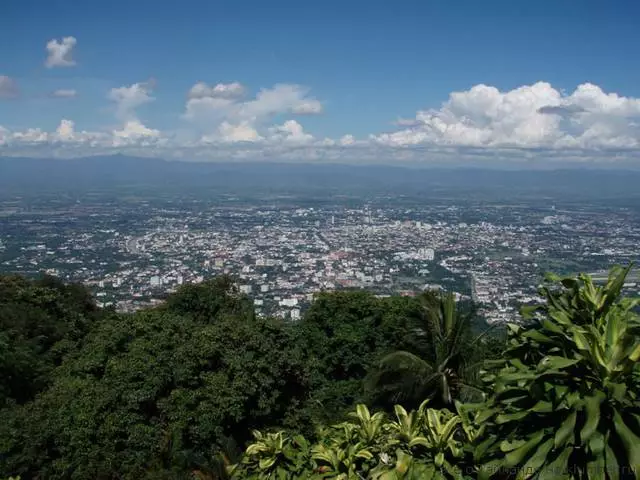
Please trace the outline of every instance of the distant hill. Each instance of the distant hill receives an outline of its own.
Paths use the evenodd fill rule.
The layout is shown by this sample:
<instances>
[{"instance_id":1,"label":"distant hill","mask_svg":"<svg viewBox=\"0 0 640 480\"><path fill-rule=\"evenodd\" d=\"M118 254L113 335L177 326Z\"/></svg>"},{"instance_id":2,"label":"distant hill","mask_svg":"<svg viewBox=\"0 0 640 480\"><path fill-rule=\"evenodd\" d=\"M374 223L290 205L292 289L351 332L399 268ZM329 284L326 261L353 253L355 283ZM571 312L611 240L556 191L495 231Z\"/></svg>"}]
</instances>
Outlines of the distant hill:
<instances>
[{"instance_id":1,"label":"distant hill","mask_svg":"<svg viewBox=\"0 0 640 480\"><path fill-rule=\"evenodd\" d=\"M397 166L247 162L209 163L183 162L116 155L73 159L0 158L0 191L10 194L21 194L45 191L83 191L87 190L142 187L178 190L210 189L240 193L246 191L294 192L307 191L343 193L381 192L410 195L449 192L461 194L482 192L502 197L516 195L588 198L636 198L640 179L640 171L572 169L558 170L505 170L474 168L412 168Z\"/></svg>"}]
</instances>

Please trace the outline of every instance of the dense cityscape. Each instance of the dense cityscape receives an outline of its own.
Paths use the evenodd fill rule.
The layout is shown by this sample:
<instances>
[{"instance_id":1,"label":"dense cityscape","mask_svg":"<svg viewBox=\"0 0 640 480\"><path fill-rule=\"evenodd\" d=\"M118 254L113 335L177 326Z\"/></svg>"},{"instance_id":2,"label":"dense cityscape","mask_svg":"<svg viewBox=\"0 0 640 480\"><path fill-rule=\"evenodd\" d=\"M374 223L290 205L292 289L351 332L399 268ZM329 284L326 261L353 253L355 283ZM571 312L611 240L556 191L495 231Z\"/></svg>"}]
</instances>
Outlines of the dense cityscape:
<instances>
[{"instance_id":1,"label":"dense cityscape","mask_svg":"<svg viewBox=\"0 0 640 480\"><path fill-rule=\"evenodd\" d=\"M17 199L4 200L0 210L0 272L30 275L45 273L89 286L101 306L112 306L123 312L158 303L182 284L196 283L221 274L232 274L243 292L252 298L258 314L297 320L317 292L341 289L366 289L378 295L413 295L426 289L443 289L477 301L487 322L501 322L516 317L520 305L538 301L537 290L545 272L572 273L583 271L598 275L612 264L626 264L639 258L640 218L634 209L583 204L556 205L539 202L501 203L456 201L438 202L402 202L382 197L315 202L303 198L266 196L261 202L242 200L228 194L209 201L185 196L178 199L146 199L134 197L108 201L86 198L36 202ZM632 280L625 285L633 291L636 285Z\"/></svg>"}]
</instances>

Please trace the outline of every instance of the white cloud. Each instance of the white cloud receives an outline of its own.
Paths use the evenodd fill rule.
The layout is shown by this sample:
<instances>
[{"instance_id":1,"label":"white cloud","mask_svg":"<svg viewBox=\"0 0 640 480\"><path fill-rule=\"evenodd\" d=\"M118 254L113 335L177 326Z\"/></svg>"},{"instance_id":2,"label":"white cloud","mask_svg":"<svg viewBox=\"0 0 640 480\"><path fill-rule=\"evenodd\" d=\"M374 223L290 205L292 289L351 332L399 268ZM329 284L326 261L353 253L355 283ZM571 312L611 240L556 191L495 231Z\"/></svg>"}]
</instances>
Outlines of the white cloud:
<instances>
[{"instance_id":1,"label":"white cloud","mask_svg":"<svg viewBox=\"0 0 640 480\"><path fill-rule=\"evenodd\" d=\"M24 131L12 133L10 140L11 142L15 142L19 144L23 143L25 144L44 143L49 141L50 136L47 132L43 131L39 128L30 128Z\"/></svg>"},{"instance_id":2,"label":"white cloud","mask_svg":"<svg viewBox=\"0 0 640 480\"><path fill-rule=\"evenodd\" d=\"M465 91L455 92L438 108L419 110L413 119L396 121L397 131L366 136L359 140L349 133L335 138L314 138L293 115L304 113L320 113L323 105L308 95L308 90L295 85L281 84L260 91L252 98L240 97L240 84L196 85L191 89L182 118L190 121L178 132L164 132L148 127L136 115L136 108L153 100L150 83L138 83L113 89L108 93L121 124L98 132L76 131L74 122L64 119L53 133L34 128L13 132L0 127L0 153L21 151L37 144L40 152L51 151L60 156L116 151L183 159L246 159L321 160L347 162L430 162L445 163L512 162L630 162L640 166L640 100L606 92L592 84L579 85L573 92L564 93L544 81L506 91L485 85L477 85Z\"/></svg>"},{"instance_id":3,"label":"white cloud","mask_svg":"<svg viewBox=\"0 0 640 480\"><path fill-rule=\"evenodd\" d=\"M287 114L309 115L322 112L322 104L317 100L308 96L308 89L298 85L288 84L277 84L273 88L261 89L253 99L241 100L245 88L239 83L219 84L212 86L199 82L193 86L189 92L183 118L189 121L203 133L202 140L207 143L219 141L228 143L239 142L256 142L271 137L275 141L299 142L308 140L307 134L298 132L294 124L301 128L297 122L269 130L269 123L275 116Z\"/></svg>"},{"instance_id":4,"label":"white cloud","mask_svg":"<svg viewBox=\"0 0 640 480\"><path fill-rule=\"evenodd\" d=\"M323 108L321 103L314 99L309 99L302 102L292 107L291 112L295 114L304 115L308 115L319 114L323 112Z\"/></svg>"},{"instance_id":5,"label":"white cloud","mask_svg":"<svg viewBox=\"0 0 640 480\"><path fill-rule=\"evenodd\" d=\"M76 38L72 36L68 36L63 38L60 42L55 39L50 40L46 45L46 48L48 55L44 65L48 68L59 67L68 67L75 66L76 64L72 57L73 50L77 42Z\"/></svg>"},{"instance_id":6,"label":"white cloud","mask_svg":"<svg viewBox=\"0 0 640 480\"><path fill-rule=\"evenodd\" d=\"M188 98L193 99L197 99L209 97L214 98L240 98L244 93L244 88L240 83L236 82L227 84L219 83L214 86L210 86L204 82L198 82L192 87L188 93Z\"/></svg>"},{"instance_id":7,"label":"white cloud","mask_svg":"<svg viewBox=\"0 0 640 480\"><path fill-rule=\"evenodd\" d=\"M0 124L0 146L4 145L9 141L10 137L10 131L2 126Z\"/></svg>"},{"instance_id":8,"label":"white cloud","mask_svg":"<svg viewBox=\"0 0 640 480\"><path fill-rule=\"evenodd\" d=\"M343 136L339 139L339 144L343 146L347 146L355 144L355 139L353 135L347 134Z\"/></svg>"},{"instance_id":9,"label":"white cloud","mask_svg":"<svg viewBox=\"0 0 640 480\"><path fill-rule=\"evenodd\" d=\"M296 120L289 120L280 125L270 128L271 135L270 140L278 142L286 142L302 144L303 143L309 143L313 140L313 136L304 132L303 128Z\"/></svg>"},{"instance_id":10,"label":"white cloud","mask_svg":"<svg viewBox=\"0 0 640 480\"><path fill-rule=\"evenodd\" d=\"M245 118L258 118L267 117L283 113L322 113L322 105L315 99L307 97L309 89L298 85L288 84L278 84L270 89L263 89L258 92L255 99L242 104L239 109L238 114Z\"/></svg>"},{"instance_id":11,"label":"white cloud","mask_svg":"<svg viewBox=\"0 0 640 480\"><path fill-rule=\"evenodd\" d=\"M223 142L228 142L232 143L237 142L256 142L265 139L247 122L242 122L237 125L232 125L225 121L219 126L218 137ZM215 137L206 137L202 138L206 141L215 141Z\"/></svg>"},{"instance_id":12,"label":"white cloud","mask_svg":"<svg viewBox=\"0 0 640 480\"><path fill-rule=\"evenodd\" d=\"M77 91L73 89L59 89L57 90L56 90L51 93L51 97L58 98L72 98L77 96Z\"/></svg>"},{"instance_id":13,"label":"white cloud","mask_svg":"<svg viewBox=\"0 0 640 480\"><path fill-rule=\"evenodd\" d=\"M12 98L17 97L19 93L19 89L17 83L13 79L8 76L4 75L0 75L0 99L7 98Z\"/></svg>"},{"instance_id":14,"label":"white cloud","mask_svg":"<svg viewBox=\"0 0 640 480\"><path fill-rule=\"evenodd\" d=\"M73 121L69 120L63 119L56 130L56 134L59 139L63 141L70 141L74 139L74 129L75 125Z\"/></svg>"},{"instance_id":15,"label":"white cloud","mask_svg":"<svg viewBox=\"0 0 640 480\"><path fill-rule=\"evenodd\" d=\"M137 120L135 109L144 104L154 101L156 99L150 95L153 86L151 82L134 83L129 86L124 86L117 88L112 88L107 97L116 104L116 115L120 120L125 122L133 120Z\"/></svg>"},{"instance_id":16,"label":"white cloud","mask_svg":"<svg viewBox=\"0 0 640 480\"><path fill-rule=\"evenodd\" d=\"M620 148L635 148L639 146L640 131L631 119L640 115L640 100L605 93L597 86L590 84L579 85L571 95L563 94L544 81L502 93L496 87L477 85L466 91L452 93L447 101L438 109L418 111L414 121L404 121L400 124L407 127L394 132L371 136L373 140L384 145L399 147L420 145L491 148L582 148L591 149L615 147Z\"/></svg>"},{"instance_id":17,"label":"white cloud","mask_svg":"<svg viewBox=\"0 0 640 480\"><path fill-rule=\"evenodd\" d=\"M161 137L161 131L154 129L150 129L137 120L132 120L126 122L122 129L113 131L113 145L115 146L136 144L134 145L156 143Z\"/></svg>"}]
</instances>

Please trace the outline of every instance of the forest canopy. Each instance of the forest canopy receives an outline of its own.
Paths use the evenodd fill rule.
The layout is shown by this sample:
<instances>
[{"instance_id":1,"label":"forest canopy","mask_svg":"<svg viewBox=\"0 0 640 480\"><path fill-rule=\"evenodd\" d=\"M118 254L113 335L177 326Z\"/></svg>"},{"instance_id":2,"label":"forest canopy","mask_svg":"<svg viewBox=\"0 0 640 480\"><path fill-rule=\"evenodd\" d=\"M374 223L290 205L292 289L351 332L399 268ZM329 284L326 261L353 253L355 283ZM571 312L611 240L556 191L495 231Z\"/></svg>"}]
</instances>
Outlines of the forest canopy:
<instances>
[{"instance_id":1,"label":"forest canopy","mask_svg":"<svg viewBox=\"0 0 640 480\"><path fill-rule=\"evenodd\" d=\"M507 330L485 328L471 304L455 302L453 295L428 291L415 297L378 297L362 291L320 293L299 322L255 316L252 304L227 276L181 288L159 306L127 314L97 308L87 289L48 277L32 280L10 276L0 277L0 475L47 479L234 478L514 478L528 468L526 478L543 478L551 465L568 478L638 478L633 467L640 467L640 413L638 399L640 344L637 300L620 295L627 269L617 268L605 286L595 286L589 277L554 279L541 291L547 303L524 311L526 321Z\"/></svg>"}]
</instances>

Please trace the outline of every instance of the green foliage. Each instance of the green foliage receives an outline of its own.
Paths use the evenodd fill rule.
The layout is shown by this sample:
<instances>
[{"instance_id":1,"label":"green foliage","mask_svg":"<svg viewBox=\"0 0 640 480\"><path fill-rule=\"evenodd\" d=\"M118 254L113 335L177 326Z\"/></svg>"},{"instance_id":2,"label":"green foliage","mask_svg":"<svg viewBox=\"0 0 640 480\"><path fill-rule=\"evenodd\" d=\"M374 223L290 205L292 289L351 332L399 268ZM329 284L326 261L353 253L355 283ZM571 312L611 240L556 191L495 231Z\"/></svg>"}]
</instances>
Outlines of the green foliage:
<instances>
[{"instance_id":1,"label":"green foliage","mask_svg":"<svg viewBox=\"0 0 640 480\"><path fill-rule=\"evenodd\" d=\"M79 285L65 285L54 277L45 277L35 280L29 280L15 276L0 276L0 408L15 403L21 404L28 401L49 384L51 373L56 366L60 364L65 356L76 349L93 323L101 315L86 288Z\"/></svg>"},{"instance_id":2,"label":"green foliage","mask_svg":"<svg viewBox=\"0 0 640 480\"><path fill-rule=\"evenodd\" d=\"M493 385L493 395L477 414L476 421L486 424L485 440L479 443L475 453L485 461L480 478L501 477L506 472L517 471L519 478L615 479L633 477L640 478L640 374L638 363L640 356L640 320L636 312L640 300L619 297L628 269L618 268L612 270L606 285L597 287L588 276L581 275L577 278L548 278L560 284L559 288L544 287L541 292L547 300L545 306L525 311L532 322L525 327L511 326L510 347L496 370L486 375L485 380Z\"/></svg>"},{"instance_id":3,"label":"green foliage","mask_svg":"<svg viewBox=\"0 0 640 480\"><path fill-rule=\"evenodd\" d=\"M207 323L226 315L249 318L254 316L253 306L250 300L239 292L238 287L230 276L223 275L198 284L186 284L181 286L178 291L168 297L166 301L160 308L177 314L191 317L202 323Z\"/></svg>"},{"instance_id":4,"label":"green foliage","mask_svg":"<svg viewBox=\"0 0 640 480\"><path fill-rule=\"evenodd\" d=\"M255 442L248 447L241 464L229 467L229 473L235 477L250 480L265 478L309 478L314 474L310 466L312 461L310 444L302 435L288 436L282 431L271 433L263 434L258 431L254 431Z\"/></svg>"},{"instance_id":5,"label":"green foliage","mask_svg":"<svg viewBox=\"0 0 640 480\"><path fill-rule=\"evenodd\" d=\"M15 277L0 277L0 402L0 475L57 479L283 479L402 480L484 478L537 478L601 479L636 478L640 467L640 300L620 297L628 269L616 268L605 286L595 286L589 277L566 278L548 277L554 283L541 289L547 304L525 310L526 324L509 326L508 348L500 360L488 361L482 375L487 398L464 404L476 382L478 361L501 352L501 338L473 331L472 313L449 297L430 294L417 298L378 298L363 292L322 293L298 324L256 318L247 297L241 296L228 277L182 288L162 306L125 316L96 309L86 290L50 279L29 281ZM403 398L408 409L391 402ZM362 388L366 377L370 395ZM367 408L361 399L373 400Z\"/></svg>"},{"instance_id":6,"label":"green foliage","mask_svg":"<svg viewBox=\"0 0 640 480\"><path fill-rule=\"evenodd\" d=\"M250 428L261 428L276 423L290 424L297 421L296 410L307 395L306 362L302 353L293 343L289 330L279 322L223 315L205 322L159 309L114 317L100 322L87 336L82 348L56 370L51 387L32 402L7 414L0 428L0 471L32 478L38 475L48 478L157 478L164 472L212 471L217 465L217 452L232 438L240 445L247 441Z\"/></svg>"},{"instance_id":7,"label":"green foliage","mask_svg":"<svg viewBox=\"0 0 640 480\"><path fill-rule=\"evenodd\" d=\"M409 318L419 313L419 305L415 299L403 297L379 299L367 292L357 291L320 293L297 326L298 344L302 346L309 357L309 363L314 366L313 393L307 408L310 416L323 423L331 423L342 417L358 402L363 400L363 379L369 370L375 366L381 357L395 350L409 348L415 341L415 336L407 327Z\"/></svg>"},{"instance_id":8,"label":"green foliage","mask_svg":"<svg viewBox=\"0 0 640 480\"><path fill-rule=\"evenodd\" d=\"M382 405L399 402L411 405L416 405L425 398L431 398L441 406L453 407L454 400L462 398L467 399L482 396L476 378L482 362L488 355L483 342L488 330L474 336L472 332L473 311L464 311L457 306L453 294L443 294L435 292L427 292L419 298L422 309L421 314L416 320L414 328L415 335L423 342L416 342L417 349L413 351L396 351L382 358L378 366L367 378L366 387L373 402Z\"/></svg>"},{"instance_id":9,"label":"green foliage","mask_svg":"<svg viewBox=\"0 0 640 480\"><path fill-rule=\"evenodd\" d=\"M468 440L460 416L447 410L429 409L425 401L418 410L408 413L400 406L395 406L396 420L390 421L381 411L372 415L365 405L358 405L347 421L334 425L319 432L319 441L312 445L302 437L289 437L282 431L272 434L255 433L255 442L248 447L241 463L232 468L233 478L264 479L272 478L293 479L303 478L314 479L328 478L346 480L368 478L383 480L406 479L446 479L463 478L463 472L471 470L467 463L470 457L463 447Z\"/></svg>"}]
</instances>

